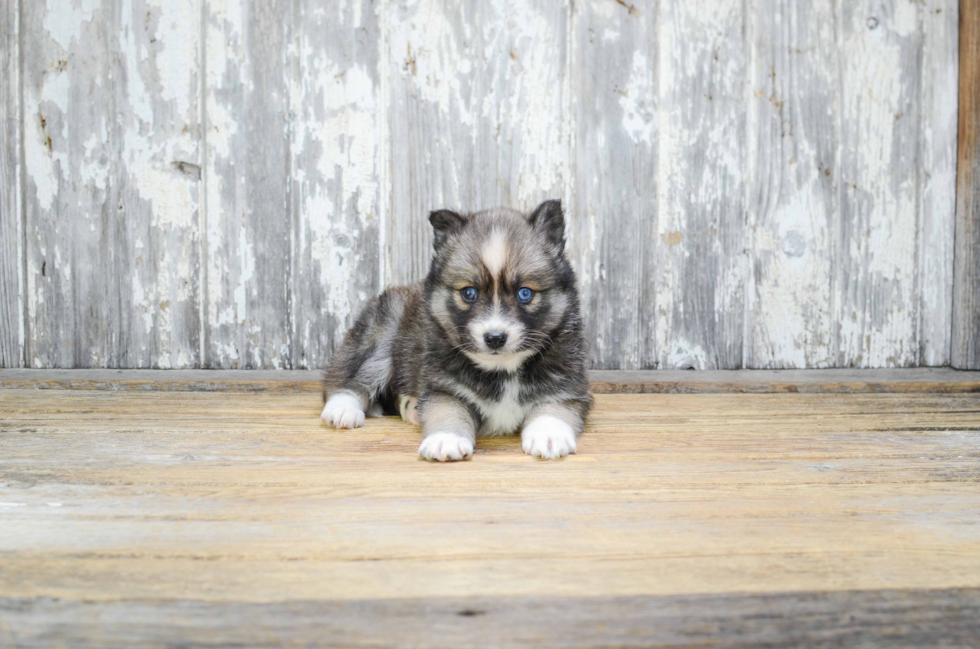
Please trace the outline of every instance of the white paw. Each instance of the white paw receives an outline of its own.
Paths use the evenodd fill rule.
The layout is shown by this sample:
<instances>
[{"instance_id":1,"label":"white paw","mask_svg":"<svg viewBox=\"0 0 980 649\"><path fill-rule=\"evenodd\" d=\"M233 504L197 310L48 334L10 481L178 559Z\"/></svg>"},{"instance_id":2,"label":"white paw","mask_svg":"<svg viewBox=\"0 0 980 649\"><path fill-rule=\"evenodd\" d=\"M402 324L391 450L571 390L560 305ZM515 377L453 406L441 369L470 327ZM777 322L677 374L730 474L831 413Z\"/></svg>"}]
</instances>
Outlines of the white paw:
<instances>
[{"instance_id":1,"label":"white paw","mask_svg":"<svg viewBox=\"0 0 980 649\"><path fill-rule=\"evenodd\" d=\"M522 431L522 448L525 454L544 459L557 459L576 452L576 437L574 431L570 425L558 418L547 415L542 415L529 422Z\"/></svg>"},{"instance_id":2,"label":"white paw","mask_svg":"<svg viewBox=\"0 0 980 649\"><path fill-rule=\"evenodd\" d=\"M420 423L417 408L419 398L405 395L399 395L399 411L403 420L409 423L417 426L421 425Z\"/></svg>"},{"instance_id":3,"label":"white paw","mask_svg":"<svg viewBox=\"0 0 980 649\"><path fill-rule=\"evenodd\" d=\"M438 461L442 462L464 460L472 456L474 448L473 442L468 439L454 433L442 432L437 432L429 435L424 438L419 448L419 455L426 460Z\"/></svg>"},{"instance_id":4,"label":"white paw","mask_svg":"<svg viewBox=\"0 0 980 649\"><path fill-rule=\"evenodd\" d=\"M321 418L324 422L337 428L355 428L365 425L365 415L360 402L355 396L349 393L340 392L332 395L327 401L321 414Z\"/></svg>"}]
</instances>

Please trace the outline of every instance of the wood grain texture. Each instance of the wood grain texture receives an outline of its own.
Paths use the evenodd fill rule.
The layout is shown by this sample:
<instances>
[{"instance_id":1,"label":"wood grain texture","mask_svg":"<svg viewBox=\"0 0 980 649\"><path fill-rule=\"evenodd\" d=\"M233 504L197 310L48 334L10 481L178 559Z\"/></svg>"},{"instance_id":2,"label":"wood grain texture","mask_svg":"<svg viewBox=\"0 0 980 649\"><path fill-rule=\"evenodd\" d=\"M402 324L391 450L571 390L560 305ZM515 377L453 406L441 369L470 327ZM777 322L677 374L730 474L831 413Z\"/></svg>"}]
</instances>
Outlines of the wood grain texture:
<instances>
[{"instance_id":1,"label":"wood grain texture","mask_svg":"<svg viewBox=\"0 0 980 649\"><path fill-rule=\"evenodd\" d=\"M44 2L31 2L24 5L22 30L32 37L24 39L24 131L27 257L28 365L34 367L88 367L104 365L111 353L100 330L111 322L110 310L119 303L109 298L121 292L102 271L112 263L107 244L113 244L113 210L119 206L115 178L118 164L114 142L118 133L112 109L114 89L110 86L112 45L100 27L114 26L111 17L90 5L59 15L56 8ZM117 331L119 311L113 326Z\"/></svg>"},{"instance_id":2,"label":"wood grain texture","mask_svg":"<svg viewBox=\"0 0 980 649\"><path fill-rule=\"evenodd\" d=\"M916 312L907 301L915 292L919 178L917 173L919 109L922 35L918 28L918 4L902 0L891 2L844 2L841 6L841 107L840 216L836 312L839 340L838 365L861 367L888 367L916 365L919 353L916 341Z\"/></svg>"},{"instance_id":3,"label":"wood grain texture","mask_svg":"<svg viewBox=\"0 0 980 649\"><path fill-rule=\"evenodd\" d=\"M380 78L383 43L381 20L384 3L360 0L350 3L323 3L317 0L302 0L293 4L293 33L289 53L290 206L293 236L290 282L291 320L289 365L298 368L323 368L364 304L378 293L380 286L379 225L384 217L383 200L384 109Z\"/></svg>"},{"instance_id":4,"label":"wood grain texture","mask_svg":"<svg viewBox=\"0 0 980 649\"><path fill-rule=\"evenodd\" d=\"M530 211L543 199L563 197L569 169L566 124L567 1L525 0L457 5L430 0L398 0L388 4L388 57L391 211L385 234L385 283L398 284L422 279L428 270L432 246L428 212L444 207L473 211L503 205Z\"/></svg>"},{"instance_id":5,"label":"wood grain texture","mask_svg":"<svg viewBox=\"0 0 980 649\"><path fill-rule=\"evenodd\" d=\"M957 111L959 0L932 0L918 4L922 34L922 55L920 89L919 161L917 165L919 192L919 217L917 251L917 294L914 299L918 311L917 334L919 347L917 363L921 365L936 366L949 365L952 322L954 243L955 219L950 219L950 214L955 213L957 153L956 149Z\"/></svg>"},{"instance_id":6,"label":"wood grain texture","mask_svg":"<svg viewBox=\"0 0 980 649\"><path fill-rule=\"evenodd\" d=\"M4 0L0 5L0 74L3 78L0 82L0 367L22 367L24 363L24 332L23 215L21 196L21 139L20 45L19 41L20 19L20 1Z\"/></svg>"},{"instance_id":7,"label":"wood grain texture","mask_svg":"<svg viewBox=\"0 0 980 649\"><path fill-rule=\"evenodd\" d=\"M384 646L468 648L499 647L726 647L804 646L809 647L920 647L924 646L969 647L980 633L980 588L959 589L889 590L799 593L560 598L512 597L461 597L348 601L305 601L261 604L219 603L198 600L93 602L39 598L0 598L0 637L16 647L82 646L129 647L137 638L149 643L181 646L222 645L274 646L281 645L368 647Z\"/></svg>"},{"instance_id":8,"label":"wood grain texture","mask_svg":"<svg viewBox=\"0 0 980 649\"><path fill-rule=\"evenodd\" d=\"M359 0L329 7L310 0L122 0L61 2L5 3L2 96L5 148L1 163L0 367L312 368L322 366L363 304L384 286L423 277L430 259L429 210L444 206L470 210L502 204L528 209L546 197L566 200L570 253L581 279L592 365L598 368L893 367L955 363L976 368L976 217L953 217L958 13L956 0L824 3L811 0L583 2L516 0L460 8L435 0ZM972 179L977 138L962 128L959 213L973 215ZM974 89L971 52L965 49L962 83Z\"/></svg>"},{"instance_id":9,"label":"wood grain texture","mask_svg":"<svg viewBox=\"0 0 980 649\"><path fill-rule=\"evenodd\" d=\"M207 239L206 268L206 365L213 368L282 368L290 366L290 277L293 247L290 212L289 88L287 52L291 45L292 3L287 0L253 3L243 0L208 0L206 5L205 94L207 124L206 199Z\"/></svg>"},{"instance_id":10,"label":"wood grain texture","mask_svg":"<svg viewBox=\"0 0 980 649\"><path fill-rule=\"evenodd\" d=\"M593 370L588 374L593 393L668 393L691 394L730 393L959 393L980 392L980 372L961 371L948 368L902 368L886 370L712 370L696 372L681 370L626 371L622 370ZM0 369L0 388L136 391L183 391L322 392L320 372L302 370L67 370Z\"/></svg>"},{"instance_id":11,"label":"wood grain texture","mask_svg":"<svg viewBox=\"0 0 980 649\"><path fill-rule=\"evenodd\" d=\"M620 367L627 370L657 366L655 278L657 274L657 249L664 244L657 240L657 187L658 89L657 5L654 1L630 4L580 2L573 4L570 65L572 113L575 117L573 141L574 154L569 217L569 254L578 269L583 307L590 345L591 361L595 367Z\"/></svg>"},{"instance_id":12,"label":"wood grain texture","mask_svg":"<svg viewBox=\"0 0 980 649\"><path fill-rule=\"evenodd\" d=\"M24 2L22 32L24 68L24 127L27 259L28 361L33 367L185 367L198 365L199 333L198 271L199 137L198 69L199 21L186 18L200 15L200 0L121 1L66 6L58 2Z\"/></svg>"},{"instance_id":13,"label":"wood grain texture","mask_svg":"<svg viewBox=\"0 0 980 649\"><path fill-rule=\"evenodd\" d=\"M955 277L953 301L951 365L965 369L980 369L980 0L962 0L960 21L959 60L960 64L957 193L955 236Z\"/></svg>"},{"instance_id":14,"label":"wood grain texture","mask_svg":"<svg viewBox=\"0 0 980 649\"><path fill-rule=\"evenodd\" d=\"M714 370L698 372L675 370L642 371L594 370L590 373L591 391L596 394L639 394L650 393L683 394L741 393L749 394L772 393L824 393L837 394L868 393L980 393L980 373L959 371L946 368L903 368L896 370Z\"/></svg>"},{"instance_id":15,"label":"wood grain texture","mask_svg":"<svg viewBox=\"0 0 980 649\"><path fill-rule=\"evenodd\" d=\"M789 0L762 0L748 4L749 72L747 179L747 226L752 254L746 279L745 332L745 366L753 368L803 367L831 367L835 365L834 278L838 224L837 175L837 153L840 142L840 89L834 6L830 3Z\"/></svg>"},{"instance_id":16,"label":"wood grain texture","mask_svg":"<svg viewBox=\"0 0 980 649\"><path fill-rule=\"evenodd\" d=\"M577 455L560 462L537 462L521 454L516 437L481 440L471 462L439 466L416 459L419 431L395 418L371 419L363 429L334 432L319 425L317 394L150 393L0 390L0 592L4 633L23 632L27 638L62 628L73 615L118 606L148 618L142 629L158 628L167 614L174 630L201 623L186 608L216 611L215 624L237 611L255 611L256 619L238 617L239 624L264 626L276 609L285 621L325 602L325 611L392 610L390 600L432 601L437 610L472 599L515 619L514 603L532 597L544 609L565 616L596 600L598 610L613 610L645 628L657 627L632 608L655 597L707 597L701 615L717 614L786 633L796 614L870 614L877 599L878 631L906 629L914 603L928 603L922 591L940 589L924 623L950 615L950 629L960 629L980 584L979 395L600 395ZM741 597L769 594L786 602L767 619Z\"/></svg>"},{"instance_id":17,"label":"wood grain texture","mask_svg":"<svg viewBox=\"0 0 980 649\"><path fill-rule=\"evenodd\" d=\"M743 363L745 247L745 80L746 75L745 4L739 0L707 1L670 0L660 4L659 35L658 234L658 271L655 278L658 315L656 332L659 367L707 369L741 367Z\"/></svg>"}]
</instances>

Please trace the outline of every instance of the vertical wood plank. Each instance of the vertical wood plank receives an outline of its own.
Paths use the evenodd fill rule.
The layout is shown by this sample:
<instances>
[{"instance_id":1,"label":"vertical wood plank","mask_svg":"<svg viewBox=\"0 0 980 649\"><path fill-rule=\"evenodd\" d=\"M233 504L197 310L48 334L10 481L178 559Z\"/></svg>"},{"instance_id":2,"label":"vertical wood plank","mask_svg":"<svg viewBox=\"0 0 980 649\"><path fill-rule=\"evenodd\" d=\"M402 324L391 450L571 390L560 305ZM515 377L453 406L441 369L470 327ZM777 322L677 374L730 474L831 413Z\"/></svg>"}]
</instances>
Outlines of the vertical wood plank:
<instances>
[{"instance_id":1,"label":"vertical wood plank","mask_svg":"<svg viewBox=\"0 0 980 649\"><path fill-rule=\"evenodd\" d=\"M207 0L206 29L206 200L207 242L205 327L207 366L215 368L290 368L290 281L292 246L289 191L290 161L288 123L289 91L287 55L292 17L292 0L253 3L246 0Z\"/></svg>"},{"instance_id":2,"label":"vertical wood plank","mask_svg":"<svg viewBox=\"0 0 980 649\"><path fill-rule=\"evenodd\" d=\"M950 360L955 218L958 55L959 0L929 0L919 5L922 45L922 68L920 84L920 148L917 181L919 185L918 282L915 300L918 311L918 365L945 366Z\"/></svg>"},{"instance_id":3,"label":"vertical wood plank","mask_svg":"<svg viewBox=\"0 0 980 649\"><path fill-rule=\"evenodd\" d=\"M564 80L567 33L567 3L544 0L504 0L492 3L447 4L433 0L398 0L388 8L389 31L390 108L391 211L386 230L386 280L394 284L419 280L427 272L431 253L431 234L426 215L438 207L453 207L469 211L500 205L529 210L545 198L561 198L568 171L564 123Z\"/></svg>"},{"instance_id":4,"label":"vertical wood plank","mask_svg":"<svg viewBox=\"0 0 980 649\"><path fill-rule=\"evenodd\" d=\"M840 211L836 319L839 324L838 365L852 367L893 367L915 365L919 352L916 337L915 278L917 254L918 124L921 40L917 5L906 0L874 2L841 2L842 110Z\"/></svg>"},{"instance_id":5,"label":"vertical wood plank","mask_svg":"<svg viewBox=\"0 0 980 649\"><path fill-rule=\"evenodd\" d=\"M0 367L22 367L24 362L23 257L23 244L21 194L20 190L21 176L20 154L21 148L19 20L20 2L16 0L1 0L0 5L0 92Z\"/></svg>"},{"instance_id":6,"label":"vertical wood plank","mask_svg":"<svg viewBox=\"0 0 980 649\"><path fill-rule=\"evenodd\" d=\"M4 134L0 178L0 365L147 367L321 367L361 307L380 285L422 278L431 255L427 211L442 205L473 210L503 203L525 209L550 196L567 199L570 253L580 274L595 367L791 367L975 364L978 351L977 129L961 121L956 239L953 214L957 1L939 0L850 3L791 0L552 3L524 0L457 8L432 0L328 4L305 0L252 3L242 0L47 1L24 3L18 40L16 2L0 3L0 117ZM964 39L961 102L976 113L975 0L964 0ZM24 60L23 135L17 90L20 60ZM207 161L202 143L201 113L207 114Z\"/></svg>"},{"instance_id":7,"label":"vertical wood plank","mask_svg":"<svg viewBox=\"0 0 980 649\"><path fill-rule=\"evenodd\" d=\"M657 359L655 332L656 310L654 284L657 242L657 140L658 136L657 73L657 3L651 0L621 5L614 2L574 3L570 70L575 122L572 185L574 210L570 215L571 251L579 270L583 309L590 338L591 363L594 367L632 369L655 366Z\"/></svg>"},{"instance_id":8,"label":"vertical wood plank","mask_svg":"<svg viewBox=\"0 0 980 649\"><path fill-rule=\"evenodd\" d=\"M743 360L744 278L747 269L744 197L746 44L744 38L745 10L741 0L664 0L658 25L659 54L658 223L659 264L656 278L657 342L660 368L741 368Z\"/></svg>"},{"instance_id":9,"label":"vertical wood plank","mask_svg":"<svg viewBox=\"0 0 980 649\"><path fill-rule=\"evenodd\" d=\"M980 0L961 0L960 9L959 67L959 105L957 195L955 237L955 278L953 300L951 365L961 369L980 369Z\"/></svg>"},{"instance_id":10,"label":"vertical wood plank","mask_svg":"<svg viewBox=\"0 0 980 649\"><path fill-rule=\"evenodd\" d=\"M111 290L102 271L102 245L112 240L111 227L118 205L114 180L116 132L112 115L113 98L111 48L108 39L115 26L112 13L87 3L59 13L57 3L31 2L24 5L24 130L27 251L27 295L29 318L28 363L34 367L88 367L108 364L109 351L105 339L119 324L110 320Z\"/></svg>"},{"instance_id":11,"label":"vertical wood plank","mask_svg":"<svg viewBox=\"0 0 980 649\"><path fill-rule=\"evenodd\" d=\"M310 368L323 367L366 301L377 293L379 281L379 223L382 212L383 105L380 80L382 3L363 0L346 3L324 3L317 0L296 0L290 54L290 124L291 214L293 222L292 320L291 343L293 367Z\"/></svg>"},{"instance_id":12,"label":"vertical wood plank","mask_svg":"<svg viewBox=\"0 0 980 649\"><path fill-rule=\"evenodd\" d=\"M118 213L111 218L113 237L112 265L105 270L125 278L120 283L118 344L122 351L113 365L131 367L187 368L200 366L200 220L202 155L200 86L201 0L120 0L113 56L117 62L114 102L116 129Z\"/></svg>"},{"instance_id":13,"label":"vertical wood plank","mask_svg":"<svg viewBox=\"0 0 980 649\"><path fill-rule=\"evenodd\" d=\"M836 155L839 142L839 80L834 5L820 0L756 0L750 4L749 29L748 157L746 162L749 245L752 256L746 285L746 368L789 368L830 367L834 364L833 279L837 220Z\"/></svg>"},{"instance_id":14,"label":"vertical wood plank","mask_svg":"<svg viewBox=\"0 0 980 649\"><path fill-rule=\"evenodd\" d=\"M32 367L183 367L197 365L198 336L197 235L199 150L198 146L197 55L200 22L184 18L200 14L199 0L86 2L67 5L53 1L25 3L23 12L27 252L27 293L30 334L28 356Z\"/></svg>"}]
</instances>

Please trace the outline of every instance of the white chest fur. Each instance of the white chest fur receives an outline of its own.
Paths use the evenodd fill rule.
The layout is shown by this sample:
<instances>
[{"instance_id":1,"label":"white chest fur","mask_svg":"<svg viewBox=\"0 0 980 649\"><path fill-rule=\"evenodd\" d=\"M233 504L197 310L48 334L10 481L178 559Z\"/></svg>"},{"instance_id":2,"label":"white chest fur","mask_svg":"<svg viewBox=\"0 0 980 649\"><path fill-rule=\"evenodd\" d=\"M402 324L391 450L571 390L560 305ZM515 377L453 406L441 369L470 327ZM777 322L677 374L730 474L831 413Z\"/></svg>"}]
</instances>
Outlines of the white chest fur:
<instances>
[{"instance_id":1,"label":"white chest fur","mask_svg":"<svg viewBox=\"0 0 980 649\"><path fill-rule=\"evenodd\" d=\"M520 388L520 381L515 377L505 381L503 393L500 399L495 401L484 400L467 388L460 386L456 387L459 395L476 406L483 419L483 423L478 434L484 436L493 436L513 434L520 432L519 427L524 420L530 409L529 405L522 405L519 400Z\"/></svg>"}]
</instances>

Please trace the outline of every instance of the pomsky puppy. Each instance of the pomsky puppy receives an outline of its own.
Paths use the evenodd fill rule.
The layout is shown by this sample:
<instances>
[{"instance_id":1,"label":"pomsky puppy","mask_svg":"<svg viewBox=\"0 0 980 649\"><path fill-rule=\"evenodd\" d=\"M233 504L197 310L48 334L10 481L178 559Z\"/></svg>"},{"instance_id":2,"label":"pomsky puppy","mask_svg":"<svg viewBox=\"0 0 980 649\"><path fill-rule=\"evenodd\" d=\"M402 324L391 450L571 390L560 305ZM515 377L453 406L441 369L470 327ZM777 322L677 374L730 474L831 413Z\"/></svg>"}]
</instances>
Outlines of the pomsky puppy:
<instances>
[{"instance_id":1,"label":"pomsky puppy","mask_svg":"<svg viewBox=\"0 0 980 649\"><path fill-rule=\"evenodd\" d=\"M407 421L422 427L423 438L418 454L431 461L467 460L474 452L475 437L521 433L523 451L535 457L553 459L573 453L592 402L586 371L586 356L575 275L564 254L564 217L560 201L546 201L528 215L504 207L465 215L446 210L433 211L428 218L434 230L434 256L426 281L409 286L389 288L366 307L331 360L325 375L323 421L340 429L362 426L366 417L398 412Z\"/></svg>"}]
</instances>

